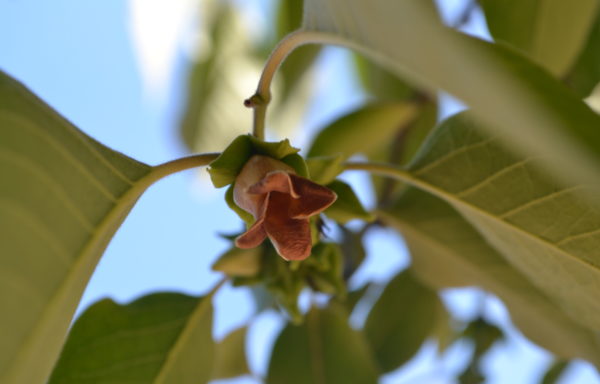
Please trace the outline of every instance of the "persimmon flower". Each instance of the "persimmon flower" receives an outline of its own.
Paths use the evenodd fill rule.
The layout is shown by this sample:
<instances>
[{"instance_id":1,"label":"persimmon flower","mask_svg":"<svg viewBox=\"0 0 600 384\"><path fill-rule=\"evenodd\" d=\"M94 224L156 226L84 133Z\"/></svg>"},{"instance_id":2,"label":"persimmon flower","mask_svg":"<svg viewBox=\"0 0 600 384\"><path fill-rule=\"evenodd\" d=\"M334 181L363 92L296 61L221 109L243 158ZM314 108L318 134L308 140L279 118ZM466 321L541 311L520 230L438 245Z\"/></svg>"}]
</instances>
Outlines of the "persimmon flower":
<instances>
[{"instance_id":1,"label":"persimmon flower","mask_svg":"<svg viewBox=\"0 0 600 384\"><path fill-rule=\"evenodd\" d=\"M259 246L268 236L280 256L287 260L301 260L307 258L311 252L312 242L309 218L320 213L332 204L337 198L336 194L329 189L297 175L291 167L284 163L275 159L260 155L255 155L250 158L236 178L233 194L235 203L240 207L254 216L256 221L247 231L235 240L235 244L240 248L251 248Z\"/></svg>"}]
</instances>

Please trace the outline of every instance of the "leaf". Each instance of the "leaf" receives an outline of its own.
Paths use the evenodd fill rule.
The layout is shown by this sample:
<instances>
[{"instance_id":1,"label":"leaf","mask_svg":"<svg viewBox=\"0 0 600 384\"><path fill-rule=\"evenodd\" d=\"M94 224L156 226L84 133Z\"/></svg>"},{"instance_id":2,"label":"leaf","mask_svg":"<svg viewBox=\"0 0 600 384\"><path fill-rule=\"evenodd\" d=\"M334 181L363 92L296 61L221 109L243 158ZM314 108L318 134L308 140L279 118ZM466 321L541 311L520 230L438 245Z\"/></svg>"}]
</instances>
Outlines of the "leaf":
<instances>
[{"instance_id":1,"label":"leaf","mask_svg":"<svg viewBox=\"0 0 600 384\"><path fill-rule=\"evenodd\" d=\"M308 383L321 384L332 384L336 383L353 384L360 384L377 383L378 374L367 344L362 334L354 330L348 325L347 316L338 305L323 309L312 308L307 315L306 321L302 326L287 325L276 340L272 353L266 380L266 384L304 384Z\"/></svg>"},{"instance_id":2,"label":"leaf","mask_svg":"<svg viewBox=\"0 0 600 384\"><path fill-rule=\"evenodd\" d=\"M222 272L229 276L237 276L250 277L255 276L260 272L261 268L263 253L262 247L255 247L257 248L248 249L232 248L219 257L212 266L212 270Z\"/></svg>"},{"instance_id":3,"label":"leaf","mask_svg":"<svg viewBox=\"0 0 600 384\"><path fill-rule=\"evenodd\" d=\"M311 180L319 184L326 185L330 183L344 170L343 165L344 157L340 154L333 156L320 156L309 158L305 161L308 167Z\"/></svg>"},{"instance_id":4,"label":"leaf","mask_svg":"<svg viewBox=\"0 0 600 384\"><path fill-rule=\"evenodd\" d=\"M439 191L439 196L447 200L512 264L561 306L576 320L592 329L596 329L600 321L600 255L600 195L582 185L560 185L539 171L535 158L520 158L511 155L493 138L480 135L478 127L468 115L463 113L448 120L431 136L426 148L410 167L411 171L421 180Z\"/></svg>"},{"instance_id":5,"label":"leaf","mask_svg":"<svg viewBox=\"0 0 600 384\"><path fill-rule=\"evenodd\" d=\"M544 374L540 381L540 384L556 384L563 375L568 367L569 369L570 362L562 360L554 360L549 366L547 370Z\"/></svg>"},{"instance_id":6,"label":"leaf","mask_svg":"<svg viewBox=\"0 0 600 384\"><path fill-rule=\"evenodd\" d=\"M345 159L357 153L367 153L372 149L387 141L406 124L416 116L416 109L414 105L403 102L394 102L392 103L381 103L371 104L360 108L340 118L321 130L314 140L308 152L308 157L334 155L341 154Z\"/></svg>"},{"instance_id":7,"label":"leaf","mask_svg":"<svg viewBox=\"0 0 600 384\"><path fill-rule=\"evenodd\" d=\"M337 194L337 199L324 213L330 218L340 223L344 224L355 219L366 221L371 221L375 218L371 213L366 210L358 199L353 190L349 185L339 180L336 180L326 185Z\"/></svg>"},{"instance_id":8,"label":"leaf","mask_svg":"<svg viewBox=\"0 0 600 384\"><path fill-rule=\"evenodd\" d=\"M530 282L528 278L512 266L493 248L484 239L479 233L448 204L438 198L416 189L409 189L390 211L381 211L377 214L384 222L401 232L409 247L413 270L421 280L436 289L451 287L478 286L497 295L509 309L513 321L526 336L543 347L564 358L582 357L598 365L600 364L600 343L594 332L588 330L570 317L545 294Z\"/></svg>"},{"instance_id":9,"label":"leaf","mask_svg":"<svg viewBox=\"0 0 600 384\"><path fill-rule=\"evenodd\" d=\"M253 51L248 29L238 9L229 3L216 0L202 0L199 5L201 18L198 23L200 26L196 61L191 63L187 83L187 99L181 112L180 130L184 142L192 152L209 152L220 151L237 136L249 131L251 127L252 112L243 105L243 100L253 93L255 85L250 79L258 78L263 58L257 55Z\"/></svg>"},{"instance_id":10,"label":"leaf","mask_svg":"<svg viewBox=\"0 0 600 384\"><path fill-rule=\"evenodd\" d=\"M99 301L86 310L74 324L49 384L62 383L115 383L122 382L167 383L205 383L209 381L213 365L214 345L212 338L212 308L210 297L200 298L174 293L156 293L138 299L126 305L120 305L109 299Z\"/></svg>"},{"instance_id":11,"label":"leaf","mask_svg":"<svg viewBox=\"0 0 600 384\"><path fill-rule=\"evenodd\" d=\"M600 3L596 0L582 0L575 2L566 2L562 0L481 0L480 4L484 10L489 30L496 41L506 42L523 51L534 61L543 66L555 75L561 75L570 69L584 45Z\"/></svg>"},{"instance_id":12,"label":"leaf","mask_svg":"<svg viewBox=\"0 0 600 384\"><path fill-rule=\"evenodd\" d=\"M600 81L600 51L598 48L600 45L600 9L596 14L595 20L588 37L586 44L571 71L566 78L566 83L578 93L581 97L585 97L589 96L594 88Z\"/></svg>"},{"instance_id":13,"label":"leaf","mask_svg":"<svg viewBox=\"0 0 600 384\"><path fill-rule=\"evenodd\" d=\"M432 333L436 325L436 319L439 309L443 305L435 292L418 281L409 270L405 270L394 277L386 287L368 315L364 328L364 333L372 348L379 366L384 373L392 371L404 364L416 354L426 340Z\"/></svg>"},{"instance_id":14,"label":"leaf","mask_svg":"<svg viewBox=\"0 0 600 384\"><path fill-rule=\"evenodd\" d=\"M354 63L358 77L364 90L379 100L387 101L408 100L417 92L411 86L394 74L390 72L376 63L363 56L354 55Z\"/></svg>"},{"instance_id":15,"label":"leaf","mask_svg":"<svg viewBox=\"0 0 600 384\"><path fill-rule=\"evenodd\" d=\"M70 323L83 291L108 242L140 195L156 178L150 167L104 146L84 134L64 119L14 79L0 71L0 172L2 179L0 186L0 306L3 311L0 326L2 345L0 352L0 383L45 383L58 356Z\"/></svg>"},{"instance_id":16,"label":"leaf","mask_svg":"<svg viewBox=\"0 0 600 384\"><path fill-rule=\"evenodd\" d=\"M241 327L228 334L221 342L216 345L216 350L213 375L212 376L213 380L232 378L250 373L246 359L245 346L247 327Z\"/></svg>"},{"instance_id":17,"label":"leaf","mask_svg":"<svg viewBox=\"0 0 600 384\"><path fill-rule=\"evenodd\" d=\"M591 182L599 187L600 159L600 117L554 78L511 49L479 40L443 26L424 3L418 0L391 1L383 0L364 1L360 0L306 0L303 30L311 32L313 41L319 35L323 42L347 46L372 58L392 72L430 90L444 89L471 107L475 116L485 123L483 127L511 145L511 149L534 156L543 156L546 167L563 181Z\"/></svg>"},{"instance_id":18,"label":"leaf","mask_svg":"<svg viewBox=\"0 0 600 384\"><path fill-rule=\"evenodd\" d=\"M211 163L208 171L214 186L220 188L233 183L235 179L249 158L256 154L269 156L283 161L287 156L295 154L300 150L291 146L288 139L278 142L268 142L262 141L250 135L240 135L231 142L218 158ZM300 175L306 171L299 170ZM293 164L298 164L295 158Z\"/></svg>"}]
</instances>

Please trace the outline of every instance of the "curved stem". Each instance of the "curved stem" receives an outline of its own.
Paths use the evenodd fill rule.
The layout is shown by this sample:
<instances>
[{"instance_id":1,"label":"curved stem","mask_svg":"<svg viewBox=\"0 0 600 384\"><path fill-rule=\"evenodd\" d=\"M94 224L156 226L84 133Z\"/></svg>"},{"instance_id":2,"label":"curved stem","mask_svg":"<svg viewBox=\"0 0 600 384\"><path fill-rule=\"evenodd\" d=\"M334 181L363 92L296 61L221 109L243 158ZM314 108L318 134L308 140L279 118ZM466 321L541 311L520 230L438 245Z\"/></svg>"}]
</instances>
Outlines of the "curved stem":
<instances>
[{"instance_id":1,"label":"curved stem","mask_svg":"<svg viewBox=\"0 0 600 384\"><path fill-rule=\"evenodd\" d=\"M364 162L349 162L344 164L344 170L361 170L393 178L407 183L426 191L436 195L440 195L440 191L430 184L414 176L409 172L399 168L390 165Z\"/></svg>"},{"instance_id":2,"label":"curved stem","mask_svg":"<svg viewBox=\"0 0 600 384\"><path fill-rule=\"evenodd\" d=\"M164 163L154 167L150 173L146 177L145 183L151 184L169 175L185 170L202 166L206 166L216 159L221 153L209 153L207 154L201 154L185 157Z\"/></svg>"},{"instance_id":3,"label":"curved stem","mask_svg":"<svg viewBox=\"0 0 600 384\"><path fill-rule=\"evenodd\" d=\"M253 135L259 139L264 140L264 135L266 112L267 107L271 99L270 86L273 78L277 70L286 57L295 49L300 46L307 44L326 44L341 45L344 40L333 35L310 31L299 30L289 34L280 41L271 54L266 63L259 81L255 94L244 101L244 105L250 108L254 108Z\"/></svg>"}]
</instances>

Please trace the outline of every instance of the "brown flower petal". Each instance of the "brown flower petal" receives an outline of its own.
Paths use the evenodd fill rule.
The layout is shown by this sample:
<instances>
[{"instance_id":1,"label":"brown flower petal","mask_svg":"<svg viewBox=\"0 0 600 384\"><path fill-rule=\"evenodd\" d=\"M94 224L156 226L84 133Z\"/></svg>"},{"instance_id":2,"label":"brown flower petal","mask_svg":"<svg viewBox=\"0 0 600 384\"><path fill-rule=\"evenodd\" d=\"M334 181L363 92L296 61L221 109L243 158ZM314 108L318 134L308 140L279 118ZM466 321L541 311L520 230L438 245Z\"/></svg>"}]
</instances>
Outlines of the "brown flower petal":
<instances>
[{"instance_id":1,"label":"brown flower petal","mask_svg":"<svg viewBox=\"0 0 600 384\"><path fill-rule=\"evenodd\" d=\"M301 260L307 258L311 253L312 242L309 218L321 212L331 205L337 198L334 192L305 178L296 175L293 169L280 161L260 155L254 155L246 164L236 179L234 187L234 200L236 204L254 216L256 221L247 231L236 239L236 245L241 248L250 248L258 246L266 237L270 239L279 254L287 260Z\"/></svg>"},{"instance_id":2,"label":"brown flower petal","mask_svg":"<svg viewBox=\"0 0 600 384\"><path fill-rule=\"evenodd\" d=\"M288 194L277 192L271 192L269 198L264 226L266 232L280 256L287 260L302 260L308 257L311 251L312 243L309 220L307 219L294 219L289 217L287 212L290 202L293 198Z\"/></svg>"},{"instance_id":3,"label":"brown flower petal","mask_svg":"<svg viewBox=\"0 0 600 384\"><path fill-rule=\"evenodd\" d=\"M247 249L256 247L264 241L267 236L264 226L264 217L263 219L258 220L243 234L239 236L235 239L235 244L237 247Z\"/></svg>"},{"instance_id":4,"label":"brown flower petal","mask_svg":"<svg viewBox=\"0 0 600 384\"><path fill-rule=\"evenodd\" d=\"M319 214L333 204L337 198L337 196L334 192L327 188L311 181L305 178L300 177L296 175L290 174L289 176L294 190L299 197L299 199L291 201L289 212L290 217L299 219L300 218L307 218Z\"/></svg>"}]
</instances>

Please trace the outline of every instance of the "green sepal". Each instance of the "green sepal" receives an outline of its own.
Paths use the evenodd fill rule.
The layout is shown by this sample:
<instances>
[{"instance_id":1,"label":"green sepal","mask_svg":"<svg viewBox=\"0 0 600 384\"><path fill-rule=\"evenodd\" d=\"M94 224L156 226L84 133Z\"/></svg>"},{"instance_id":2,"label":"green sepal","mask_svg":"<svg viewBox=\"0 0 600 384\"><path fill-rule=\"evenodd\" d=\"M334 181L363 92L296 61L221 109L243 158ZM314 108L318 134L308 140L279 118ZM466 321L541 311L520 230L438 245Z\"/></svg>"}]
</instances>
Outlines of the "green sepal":
<instances>
[{"instance_id":1,"label":"green sepal","mask_svg":"<svg viewBox=\"0 0 600 384\"><path fill-rule=\"evenodd\" d=\"M248 212L244 210L235 203L233 196L233 184L227 190L225 194L225 200L230 209L234 211L240 218L240 219L244 221L248 227L252 225L255 220L253 216Z\"/></svg>"},{"instance_id":2,"label":"green sepal","mask_svg":"<svg viewBox=\"0 0 600 384\"><path fill-rule=\"evenodd\" d=\"M344 224L354 219L357 219L369 222L374 220L375 216L366 210L355 194L352 188L347 184L338 180L336 180L326 186L337 194L337 199L324 213L330 218L340 223Z\"/></svg>"},{"instance_id":3,"label":"green sepal","mask_svg":"<svg viewBox=\"0 0 600 384\"><path fill-rule=\"evenodd\" d=\"M219 257L212 266L212 270L222 272L231 277L253 277L259 274L261 269L263 247L258 247L251 249L242 249L235 247L229 250Z\"/></svg>"},{"instance_id":4,"label":"green sepal","mask_svg":"<svg viewBox=\"0 0 600 384\"><path fill-rule=\"evenodd\" d=\"M211 163L208 170L213 184L217 189L228 185L234 183L235 179L249 158L255 155L265 155L280 160L288 156L299 152L299 149L292 147L288 139L278 142L266 142L258 139L250 135L242 135L234 139L228 147L222 152L220 156Z\"/></svg>"},{"instance_id":5,"label":"green sepal","mask_svg":"<svg viewBox=\"0 0 600 384\"><path fill-rule=\"evenodd\" d=\"M319 156L306 159L306 163L312 180L316 183L326 185L330 183L344 170L343 167L344 156L340 154L336 155L330 156Z\"/></svg>"},{"instance_id":6,"label":"green sepal","mask_svg":"<svg viewBox=\"0 0 600 384\"><path fill-rule=\"evenodd\" d=\"M284 163L292 167L296 172L296 174L302 177L309 178L310 173L306 162L301 156L296 153L285 156L285 157L280 160Z\"/></svg>"}]
</instances>

